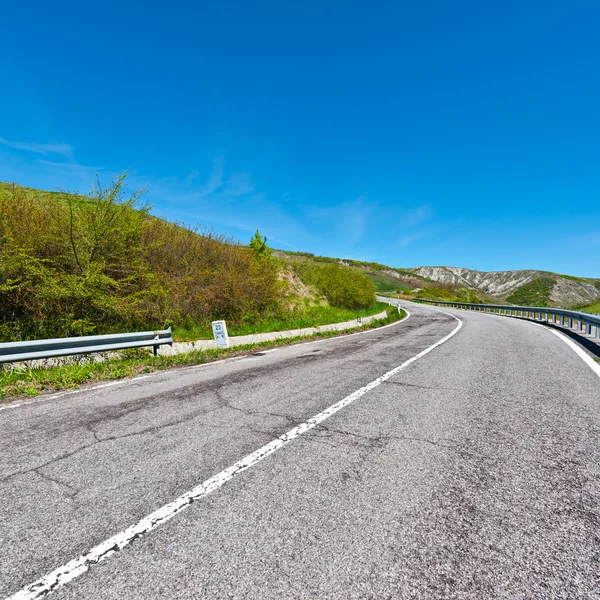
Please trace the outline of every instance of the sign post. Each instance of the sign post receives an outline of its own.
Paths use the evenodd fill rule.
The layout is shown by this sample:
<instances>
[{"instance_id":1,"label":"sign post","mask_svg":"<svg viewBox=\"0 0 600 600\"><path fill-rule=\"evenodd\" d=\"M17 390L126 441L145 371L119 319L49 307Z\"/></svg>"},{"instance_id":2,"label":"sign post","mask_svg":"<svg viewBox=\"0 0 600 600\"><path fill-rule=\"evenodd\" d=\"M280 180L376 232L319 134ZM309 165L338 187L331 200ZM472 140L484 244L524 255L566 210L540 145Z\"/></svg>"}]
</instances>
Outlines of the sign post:
<instances>
[{"instance_id":1,"label":"sign post","mask_svg":"<svg viewBox=\"0 0 600 600\"><path fill-rule=\"evenodd\" d=\"M227 331L226 324L224 320L212 322L212 326L214 338L216 343L217 347L222 348L229 348L229 339Z\"/></svg>"}]
</instances>

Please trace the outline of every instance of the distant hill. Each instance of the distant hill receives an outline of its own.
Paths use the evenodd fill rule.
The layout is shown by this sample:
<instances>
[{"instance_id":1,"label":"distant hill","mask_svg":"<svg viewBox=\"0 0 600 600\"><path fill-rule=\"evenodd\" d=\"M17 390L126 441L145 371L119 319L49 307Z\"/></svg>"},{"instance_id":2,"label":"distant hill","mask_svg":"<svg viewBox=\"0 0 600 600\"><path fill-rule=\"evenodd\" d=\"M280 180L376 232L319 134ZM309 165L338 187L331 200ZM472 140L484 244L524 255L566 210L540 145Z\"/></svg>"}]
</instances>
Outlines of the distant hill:
<instances>
[{"instance_id":1,"label":"distant hill","mask_svg":"<svg viewBox=\"0 0 600 600\"><path fill-rule=\"evenodd\" d=\"M523 270L486 272L463 268L440 266L424 266L413 268L391 267L380 263L341 258L319 256L306 252L293 252L274 249L274 254L290 264L299 263L338 263L365 274L373 281L378 292L397 294L406 296L454 301L491 303L588 309L592 312L598 312L597 307L600 303L600 279L578 277L537 270Z\"/></svg>"},{"instance_id":2,"label":"distant hill","mask_svg":"<svg viewBox=\"0 0 600 600\"><path fill-rule=\"evenodd\" d=\"M600 280L591 278L583 278L536 270L523 270L486 272L454 267L436 267L422 266L409 270L414 274L439 283L468 288L494 296L509 303L527 305L569 307L590 305L600 300Z\"/></svg>"},{"instance_id":3,"label":"distant hill","mask_svg":"<svg viewBox=\"0 0 600 600\"><path fill-rule=\"evenodd\" d=\"M319 256L306 252L296 252L274 249L273 254L291 265L302 263L329 264L334 263L349 267L353 270L366 274L375 285L376 289L379 293L397 292L410 293L414 290L429 285L431 281L406 269L392 267L378 263L344 258L338 258Z\"/></svg>"},{"instance_id":4,"label":"distant hill","mask_svg":"<svg viewBox=\"0 0 600 600\"><path fill-rule=\"evenodd\" d=\"M264 238L257 232L248 245L235 243L219 233L198 231L154 217L140 199L141 191L125 192L125 173L105 187L97 185L88 196L46 191L0 182L0 342L153 329L172 326L177 334L195 339L211 332L211 321L225 318L230 329L254 327L273 328L284 322L331 319L348 320L358 311L375 309L375 286L367 276L339 264L303 265L293 268L273 258Z\"/></svg>"}]
</instances>

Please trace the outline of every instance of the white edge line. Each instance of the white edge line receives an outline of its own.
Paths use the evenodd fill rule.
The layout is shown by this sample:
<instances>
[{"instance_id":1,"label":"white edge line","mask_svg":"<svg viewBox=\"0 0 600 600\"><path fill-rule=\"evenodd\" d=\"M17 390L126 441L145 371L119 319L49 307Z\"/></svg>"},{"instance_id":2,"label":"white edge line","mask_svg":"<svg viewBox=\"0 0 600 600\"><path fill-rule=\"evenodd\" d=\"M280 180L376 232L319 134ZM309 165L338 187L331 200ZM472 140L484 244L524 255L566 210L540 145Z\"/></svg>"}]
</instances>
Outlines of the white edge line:
<instances>
[{"instance_id":1,"label":"white edge line","mask_svg":"<svg viewBox=\"0 0 600 600\"><path fill-rule=\"evenodd\" d=\"M492 313L477 313L496 317L514 319L519 322L528 323L543 328L559 338L571 348L600 378L600 364L594 361L579 345L569 338L562 332L548 326L542 323L533 321L528 319L524 319Z\"/></svg>"},{"instance_id":2,"label":"white edge line","mask_svg":"<svg viewBox=\"0 0 600 600\"><path fill-rule=\"evenodd\" d=\"M577 344L562 333L551 328L549 328L537 323L534 323L543 327L555 335L564 342L571 347L572 350L577 353L580 358L600 377L600 364L596 363L589 355L580 348Z\"/></svg>"},{"instance_id":3,"label":"white edge line","mask_svg":"<svg viewBox=\"0 0 600 600\"><path fill-rule=\"evenodd\" d=\"M452 332L434 344L365 386L357 390L315 416L295 427L179 497L148 515L135 524L111 537L77 558L72 560L18 591L5 600L33 600L43 597L89 570L91 566L100 562L177 515L196 501L216 490L235 477L250 468L293 440L312 429L336 413L450 339L461 329L464 322L453 314L443 313L457 320L458 324Z\"/></svg>"},{"instance_id":4,"label":"white edge line","mask_svg":"<svg viewBox=\"0 0 600 600\"><path fill-rule=\"evenodd\" d=\"M94 386L61 392L56 394L34 400L24 402L12 403L4 406L0 406L0 411L16 408L33 404L37 404L60 398L77 393L96 390L121 384L133 381L139 381L151 377L151 375L141 375L130 379L122 379L101 384Z\"/></svg>"},{"instance_id":5,"label":"white edge line","mask_svg":"<svg viewBox=\"0 0 600 600\"><path fill-rule=\"evenodd\" d=\"M40 403L62 398L68 395L87 392L118 385L135 382L161 374L166 371L157 371L147 375L138 375L131 378L122 379L89 387L61 392L49 396L27 401L12 403L0 406L0 411L7 410ZM350 334L342 334L328 338L308 341L294 345L296 346L318 343L378 331L405 322L412 314L405 308L401 307L406 312L406 317L391 324ZM233 357L229 358L196 365L191 365L187 367L183 367L182 370L207 367L216 363L224 363L230 361L238 361L246 357ZM263 351L264 353L273 352L280 348L275 348ZM284 340L289 338L278 338Z\"/></svg>"}]
</instances>

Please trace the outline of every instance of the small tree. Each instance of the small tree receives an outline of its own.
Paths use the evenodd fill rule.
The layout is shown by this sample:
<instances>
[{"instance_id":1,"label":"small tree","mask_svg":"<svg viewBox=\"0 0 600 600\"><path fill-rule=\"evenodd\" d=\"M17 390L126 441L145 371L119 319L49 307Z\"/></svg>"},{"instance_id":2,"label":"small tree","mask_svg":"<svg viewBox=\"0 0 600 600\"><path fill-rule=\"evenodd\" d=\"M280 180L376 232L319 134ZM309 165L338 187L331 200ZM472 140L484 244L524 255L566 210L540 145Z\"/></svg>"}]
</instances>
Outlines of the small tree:
<instances>
[{"instance_id":1,"label":"small tree","mask_svg":"<svg viewBox=\"0 0 600 600\"><path fill-rule=\"evenodd\" d=\"M140 199L145 193L144 189L133 191L127 199L125 188L127 171L114 177L111 185L102 186L98 177L87 199L72 195L66 195L66 202L63 206L69 243L74 261L74 272L80 274L101 270L106 274L117 279L125 277L130 273L140 254L139 246L141 230L151 207L140 203Z\"/></svg>"},{"instance_id":2,"label":"small tree","mask_svg":"<svg viewBox=\"0 0 600 600\"><path fill-rule=\"evenodd\" d=\"M253 238L251 239L249 244L253 251L255 256L259 259L269 259L271 256L271 252L270 248L266 245L267 239L266 235L263 239L258 229L257 229Z\"/></svg>"}]
</instances>

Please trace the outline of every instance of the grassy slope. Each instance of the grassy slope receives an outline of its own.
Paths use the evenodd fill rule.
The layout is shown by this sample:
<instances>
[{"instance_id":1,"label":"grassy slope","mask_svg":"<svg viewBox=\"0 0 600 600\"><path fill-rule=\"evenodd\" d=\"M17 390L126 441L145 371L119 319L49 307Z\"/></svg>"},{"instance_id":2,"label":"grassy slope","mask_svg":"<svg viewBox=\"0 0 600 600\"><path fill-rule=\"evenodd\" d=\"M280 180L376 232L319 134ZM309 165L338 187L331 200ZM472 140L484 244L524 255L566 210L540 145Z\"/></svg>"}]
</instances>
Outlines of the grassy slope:
<instances>
[{"instance_id":1,"label":"grassy slope","mask_svg":"<svg viewBox=\"0 0 600 600\"><path fill-rule=\"evenodd\" d=\"M313 306L308 308L305 314L296 318L269 321L265 323L251 324L228 328L228 335L234 336L290 330L310 327L314 327L353 320L359 316L363 317L369 316L383 312L388 305L378 302L373 307L366 309L352 310L327 306ZM174 328L174 337L175 341L191 341L213 338L212 329L208 327L191 329Z\"/></svg>"},{"instance_id":2,"label":"grassy slope","mask_svg":"<svg viewBox=\"0 0 600 600\"><path fill-rule=\"evenodd\" d=\"M274 255L289 264L300 261L318 263L340 263L368 276L374 284L378 293L410 293L413 289L422 287L428 284L430 280L416 275L406 269L396 268L373 262L318 256L305 252L295 252L279 250L273 250Z\"/></svg>"},{"instance_id":3,"label":"grassy slope","mask_svg":"<svg viewBox=\"0 0 600 600\"><path fill-rule=\"evenodd\" d=\"M584 307L577 309L583 312L586 312L594 314L600 314L600 302L599 302L592 305Z\"/></svg>"},{"instance_id":4,"label":"grassy slope","mask_svg":"<svg viewBox=\"0 0 600 600\"><path fill-rule=\"evenodd\" d=\"M477 295L474 290L466 288L458 288L453 286L439 287L430 286L420 290L414 294L415 298L419 298L433 300L438 300L448 302L456 302L473 303L477 304L482 303L489 302L489 297L482 298L481 294ZM496 298L491 300L496 303Z\"/></svg>"},{"instance_id":5,"label":"grassy slope","mask_svg":"<svg viewBox=\"0 0 600 600\"><path fill-rule=\"evenodd\" d=\"M345 333L325 331L309 336L252 344L225 349L216 349L197 351L170 356L155 357L142 350L125 351L121 357L112 358L104 362L68 365L45 368L29 369L25 368L4 373L0 369L0 401L7 401L22 396L36 397L41 391L72 389L82 385L98 381L119 379L132 377L138 374L178 367L202 364L235 356L243 355L274 347L323 338L336 337ZM388 313L387 318L372 321L361 329L371 329L395 322L405 317L406 313L385 305Z\"/></svg>"},{"instance_id":6,"label":"grassy slope","mask_svg":"<svg viewBox=\"0 0 600 600\"><path fill-rule=\"evenodd\" d=\"M229 277L226 287L208 295L204 304L212 311L202 319L194 318L194 314L185 314L186 306L181 310L177 311L172 319L175 340L182 341L212 338L210 320L223 318L227 319L231 336L323 325L351 320L359 316L367 316L383 311L383 306L373 306L360 309L339 307L346 306L365 307L375 302L373 291L363 293L364 298L359 301L360 287L348 287L344 299L334 298L330 300L332 307L327 300L328 296L320 291L313 285L302 282L297 274L291 274L301 285L292 286L292 295L284 297L282 309L265 316L259 312L260 309L248 310L246 314L239 315L237 320L218 313L218 309L210 303L216 297L220 300L228 294L236 294L235 305L242 306L248 303L248 298L244 295L248 287L248 271L243 269L238 263L228 264L221 262L225 267L239 271L245 280L243 285ZM15 189L33 199L32 210L46 200L51 204L67 204L69 200L76 199L78 206L90 207L92 211L98 202L85 196L70 194L66 192L51 192L0 182L0 193L9 194ZM172 261L172 256L177 256L177 264L190 262L190 244L177 246L170 236L165 247L159 248L161 260ZM356 274L352 268L340 268L336 260L324 258L321 262L336 270L337 282L330 292L338 291L335 285L343 286L347 284L346 275L356 281ZM167 225L173 229L172 233L188 237L188 242L205 237L177 225L168 224L160 218L149 216L148 222ZM38 332L37 337L64 337L64 335L79 335L87 333L107 333L101 321L90 319L91 323L96 325L98 330L91 332L69 332L65 334L58 332ZM185 289L194 285L193 281L201 270L194 268L175 280L178 289ZM154 318L151 322L129 326L116 326L115 330L126 331L155 328L160 319ZM64 310L65 303L61 302L49 312L52 315ZM209 246L208 250L214 254L213 263L218 263L220 259L218 250ZM214 264L198 266L209 272L214 268ZM193 293L188 302L193 310L196 297ZM89 288L88 281L83 281L81 288ZM39 228L44 229L45 223L42 219L39 224ZM197 287L207 289L202 280ZM172 294L172 289L168 288L166 294ZM222 248L232 244L222 243ZM39 298L40 292L35 289L35 293ZM340 276L338 271L344 271L344 275ZM166 272L171 272L173 268L168 268ZM186 261L181 261L181 257L185 257ZM179 285L180 279L183 285Z\"/></svg>"},{"instance_id":7,"label":"grassy slope","mask_svg":"<svg viewBox=\"0 0 600 600\"><path fill-rule=\"evenodd\" d=\"M522 286L507 298L508 301L516 305L530 306L547 307L550 303L550 297L554 283L554 278L549 276L541 276Z\"/></svg>"}]
</instances>

